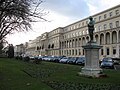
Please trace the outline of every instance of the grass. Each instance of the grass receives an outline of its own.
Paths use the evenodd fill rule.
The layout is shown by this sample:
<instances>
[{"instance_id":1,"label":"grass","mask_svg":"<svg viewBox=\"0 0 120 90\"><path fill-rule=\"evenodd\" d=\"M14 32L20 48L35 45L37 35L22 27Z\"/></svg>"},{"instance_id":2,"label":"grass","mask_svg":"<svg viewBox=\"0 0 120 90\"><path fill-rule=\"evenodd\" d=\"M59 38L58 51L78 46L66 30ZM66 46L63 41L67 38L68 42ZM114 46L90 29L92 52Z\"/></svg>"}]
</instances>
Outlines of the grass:
<instances>
[{"instance_id":1,"label":"grass","mask_svg":"<svg viewBox=\"0 0 120 90\"><path fill-rule=\"evenodd\" d=\"M40 64L34 64L21 61L13 59L6 59L0 58L0 90L120 90L120 71L113 70L109 69L105 69L104 72L109 76L106 78L87 78L80 76L77 75L78 71L79 73L82 67L77 65L73 65L63 64L48 62L43 62Z\"/></svg>"}]
</instances>

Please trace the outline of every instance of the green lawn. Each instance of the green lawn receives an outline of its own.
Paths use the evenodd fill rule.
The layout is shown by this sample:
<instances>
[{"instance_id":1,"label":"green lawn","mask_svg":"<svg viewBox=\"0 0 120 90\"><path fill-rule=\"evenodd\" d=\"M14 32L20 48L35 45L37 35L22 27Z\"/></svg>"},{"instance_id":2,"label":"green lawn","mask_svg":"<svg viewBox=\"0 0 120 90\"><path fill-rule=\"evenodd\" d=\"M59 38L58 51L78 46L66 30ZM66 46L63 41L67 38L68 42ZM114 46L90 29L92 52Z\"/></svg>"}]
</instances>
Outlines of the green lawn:
<instances>
[{"instance_id":1,"label":"green lawn","mask_svg":"<svg viewBox=\"0 0 120 90\"><path fill-rule=\"evenodd\" d=\"M77 65L73 65L63 64L48 62L42 62L41 64L37 64L29 63L18 60L10 59L6 59L0 58L0 90L120 90L120 71L105 69L104 72L109 76L105 78L88 78L80 76L79 77L77 73L80 72L80 71L82 67Z\"/></svg>"}]
</instances>

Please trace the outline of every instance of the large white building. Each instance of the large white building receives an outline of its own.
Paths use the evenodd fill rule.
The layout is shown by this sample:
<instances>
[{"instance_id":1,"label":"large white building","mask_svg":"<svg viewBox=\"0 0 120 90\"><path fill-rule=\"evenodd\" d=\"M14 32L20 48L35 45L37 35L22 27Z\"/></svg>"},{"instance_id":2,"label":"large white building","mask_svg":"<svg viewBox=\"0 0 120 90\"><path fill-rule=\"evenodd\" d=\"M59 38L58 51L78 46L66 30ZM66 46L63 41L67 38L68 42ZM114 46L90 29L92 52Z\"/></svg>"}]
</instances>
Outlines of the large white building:
<instances>
[{"instance_id":1,"label":"large white building","mask_svg":"<svg viewBox=\"0 0 120 90\"><path fill-rule=\"evenodd\" d=\"M28 53L33 52L34 55L58 55L73 56L77 56L84 55L84 49L81 47L84 45L88 42L90 38L88 34L88 28L87 26L89 21L88 17L79 21L64 27L60 27L49 32L46 32L41 35L31 42L31 41L29 42L30 46L32 42L32 48L28 48ZM100 52L99 54L100 58L105 57L115 57L120 58L120 5L118 5L112 8L111 8L99 13L92 16L94 18L95 22L94 40L100 45L104 46L103 47L99 52Z\"/></svg>"}]
</instances>

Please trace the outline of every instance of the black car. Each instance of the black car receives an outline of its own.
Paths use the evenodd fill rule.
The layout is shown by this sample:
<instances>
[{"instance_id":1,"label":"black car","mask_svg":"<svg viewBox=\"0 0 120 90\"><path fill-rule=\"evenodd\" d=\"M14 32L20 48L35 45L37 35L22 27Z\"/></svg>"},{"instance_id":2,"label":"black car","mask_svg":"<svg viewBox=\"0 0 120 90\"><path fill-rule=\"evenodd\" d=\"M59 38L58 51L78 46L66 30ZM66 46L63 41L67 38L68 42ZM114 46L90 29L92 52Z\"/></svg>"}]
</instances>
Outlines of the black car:
<instances>
[{"instance_id":1,"label":"black car","mask_svg":"<svg viewBox=\"0 0 120 90\"><path fill-rule=\"evenodd\" d=\"M66 56L54 56L52 60L54 62L58 62L64 57Z\"/></svg>"},{"instance_id":2,"label":"black car","mask_svg":"<svg viewBox=\"0 0 120 90\"><path fill-rule=\"evenodd\" d=\"M72 57L66 62L69 64L75 64L77 59L80 57Z\"/></svg>"},{"instance_id":3,"label":"black car","mask_svg":"<svg viewBox=\"0 0 120 90\"><path fill-rule=\"evenodd\" d=\"M85 64L85 60L86 60L85 56L82 56L78 58L76 62L76 64L83 65Z\"/></svg>"}]
</instances>

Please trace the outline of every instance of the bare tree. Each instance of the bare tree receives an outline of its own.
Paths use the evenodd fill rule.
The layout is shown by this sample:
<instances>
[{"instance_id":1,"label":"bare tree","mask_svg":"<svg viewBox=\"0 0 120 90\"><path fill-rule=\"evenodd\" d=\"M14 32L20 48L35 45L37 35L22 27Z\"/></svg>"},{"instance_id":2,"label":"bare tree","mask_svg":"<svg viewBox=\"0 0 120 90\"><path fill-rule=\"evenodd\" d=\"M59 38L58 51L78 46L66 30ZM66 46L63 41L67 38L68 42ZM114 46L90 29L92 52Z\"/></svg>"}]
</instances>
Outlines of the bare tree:
<instances>
[{"instance_id":1,"label":"bare tree","mask_svg":"<svg viewBox=\"0 0 120 90\"><path fill-rule=\"evenodd\" d=\"M40 9L39 8L39 7L43 1L41 0L0 0L0 41L2 41L2 39L3 39L9 34L13 33L15 31L21 32L22 31L27 31L31 29L31 22L35 22L39 20L43 20L45 21L47 20L42 17L47 13L45 12Z\"/></svg>"}]
</instances>

